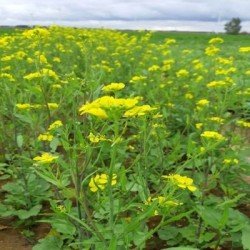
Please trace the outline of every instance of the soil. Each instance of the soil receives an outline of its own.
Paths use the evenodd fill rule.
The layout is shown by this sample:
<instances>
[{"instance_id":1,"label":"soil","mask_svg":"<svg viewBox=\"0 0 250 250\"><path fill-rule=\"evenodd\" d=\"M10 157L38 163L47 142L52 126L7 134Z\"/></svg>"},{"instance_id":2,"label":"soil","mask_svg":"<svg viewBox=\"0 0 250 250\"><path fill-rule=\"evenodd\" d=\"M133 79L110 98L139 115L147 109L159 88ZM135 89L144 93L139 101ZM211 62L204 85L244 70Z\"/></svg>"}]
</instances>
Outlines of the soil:
<instances>
[{"instance_id":1,"label":"soil","mask_svg":"<svg viewBox=\"0 0 250 250\"><path fill-rule=\"evenodd\" d=\"M11 220L0 220L0 249L3 250L31 250L33 246L33 244L37 242L39 239L43 238L47 235L50 230L50 228L48 224L42 223L37 225L33 228L31 229L35 234L34 238L29 239L24 236L21 231L21 229L16 229L11 226L12 222Z\"/></svg>"}]
</instances>

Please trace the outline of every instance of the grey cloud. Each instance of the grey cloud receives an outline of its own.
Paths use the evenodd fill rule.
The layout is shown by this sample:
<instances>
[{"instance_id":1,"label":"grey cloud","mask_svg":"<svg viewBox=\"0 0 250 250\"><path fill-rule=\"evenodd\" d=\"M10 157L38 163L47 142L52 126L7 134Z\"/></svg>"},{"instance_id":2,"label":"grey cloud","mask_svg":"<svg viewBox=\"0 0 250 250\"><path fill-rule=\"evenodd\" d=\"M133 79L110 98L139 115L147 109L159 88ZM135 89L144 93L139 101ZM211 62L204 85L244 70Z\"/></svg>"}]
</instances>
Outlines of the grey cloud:
<instances>
[{"instance_id":1,"label":"grey cloud","mask_svg":"<svg viewBox=\"0 0 250 250\"><path fill-rule=\"evenodd\" d=\"M2 18L1 24L41 24L56 23L61 24L66 23L70 24L77 23L100 23L115 22L124 21L132 23L136 21L139 23L143 21L148 22L177 21L187 22L211 22L224 21L234 17L239 17L245 21L250 21L250 0L21 0L0 0L0 14Z\"/></svg>"}]
</instances>

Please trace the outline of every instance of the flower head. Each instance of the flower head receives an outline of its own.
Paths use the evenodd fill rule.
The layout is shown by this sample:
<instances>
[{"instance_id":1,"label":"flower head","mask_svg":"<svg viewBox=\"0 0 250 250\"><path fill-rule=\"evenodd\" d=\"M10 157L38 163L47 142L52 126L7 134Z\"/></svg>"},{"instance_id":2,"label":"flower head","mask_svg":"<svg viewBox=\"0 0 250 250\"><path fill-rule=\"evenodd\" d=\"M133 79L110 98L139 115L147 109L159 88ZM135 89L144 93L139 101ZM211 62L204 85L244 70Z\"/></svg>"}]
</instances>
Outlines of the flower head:
<instances>
[{"instance_id":1,"label":"flower head","mask_svg":"<svg viewBox=\"0 0 250 250\"><path fill-rule=\"evenodd\" d=\"M89 183L90 190L93 192L97 192L99 190L104 190L107 185L109 181L109 176L106 174L98 174L94 177L92 177ZM112 186L116 184L117 182L117 175L115 174L114 173L112 177L111 184Z\"/></svg>"},{"instance_id":2,"label":"flower head","mask_svg":"<svg viewBox=\"0 0 250 250\"><path fill-rule=\"evenodd\" d=\"M54 162L58 157L58 156L53 155L49 153L44 153L40 156L37 156L32 159L37 162L39 164L46 164Z\"/></svg>"},{"instance_id":3,"label":"flower head","mask_svg":"<svg viewBox=\"0 0 250 250\"><path fill-rule=\"evenodd\" d=\"M125 85L124 83L110 83L110 84L103 87L102 89L104 92L108 92L117 91L122 89L126 86Z\"/></svg>"},{"instance_id":4,"label":"flower head","mask_svg":"<svg viewBox=\"0 0 250 250\"><path fill-rule=\"evenodd\" d=\"M190 178L186 176L182 176L178 174L173 174L175 175L167 175L169 176L165 175L161 177L168 179L169 179L174 182L177 186L183 189L187 189L191 191L192 192L196 191L197 189L193 184L193 179Z\"/></svg>"}]
</instances>

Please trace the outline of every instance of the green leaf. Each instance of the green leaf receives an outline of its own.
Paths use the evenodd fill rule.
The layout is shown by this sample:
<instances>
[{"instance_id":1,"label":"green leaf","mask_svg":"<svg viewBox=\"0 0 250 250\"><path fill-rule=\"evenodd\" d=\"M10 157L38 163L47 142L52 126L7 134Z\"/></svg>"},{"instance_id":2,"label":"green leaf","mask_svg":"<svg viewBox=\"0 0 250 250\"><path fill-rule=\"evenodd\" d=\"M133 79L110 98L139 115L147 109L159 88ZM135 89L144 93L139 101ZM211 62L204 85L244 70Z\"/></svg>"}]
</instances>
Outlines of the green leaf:
<instances>
[{"instance_id":1,"label":"green leaf","mask_svg":"<svg viewBox=\"0 0 250 250\"><path fill-rule=\"evenodd\" d=\"M199 211L200 215L205 222L207 224L214 228L219 229L221 225L220 224L220 220L221 222L222 215L221 211L217 210L213 208L207 207L201 207L201 210Z\"/></svg>"},{"instance_id":2,"label":"green leaf","mask_svg":"<svg viewBox=\"0 0 250 250\"><path fill-rule=\"evenodd\" d=\"M21 120L23 122L30 124L32 124L32 119L31 118L24 115L18 114L14 114L14 116Z\"/></svg>"},{"instance_id":3,"label":"green leaf","mask_svg":"<svg viewBox=\"0 0 250 250\"><path fill-rule=\"evenodd\" d=\"M175 227L171 227L169 226L164 228L163 228L158 231L159 238L163 240L168 240L176 238L179 232L179 229Z\"/></svg>"},{"instance_id":4,"label":"green leaf","mask_svg":"<svg viewBox=\"0 0 250 250\"><path fill-rule=\"evenodd\" d=\"M243 248L246 250L250 250L250 225L245 226L242 230L242 239L241 237Z\"/></svg>"},{"instance_id":5,"label":"green leaf","mask_svg":"<svg viewBox=\"0 0 250 250\"><path fill-rule=\"evenodd\" d=\"M20 148L22 148L23 144L23 136L20 134L16 136L18 137L16 138L17 142L17 146Z\"/></svg>"},{"instance_id":6,"label":"green leaf","mask_svg":"<svg viewBox=\"0 0 250 250\"><path fill-rule=\"evenodd\" d=\"M38 241L40 242L31 249L34 250L47 250L51 249L56 250L61 250L62 248L63 243L62 240L56 237L52 236L49 236L47 237Z\"/></svg>"},{"instance_id":7,"label":"green leaf","mask_svg":"<svg viewBox=\"0 0 250 250\"><path fill-rule=\"evenodd\" d=\"M23 210L23 209L16 211L15 215L16 214L21 220L24 220L30 218L30 217L38 215L42 207L41 205L37 205L35 206L29 210Z\"/></svg>"},{"instance_id":8,"label":"green leaf","mask_svg":"<svg viewBox=\"0 0 250 250\"><path fill-rule=\"evenodd\" d=\"M62 219L56 219L51 222L52 227L55 229L56 229L56 231L65 235L74 235L76 230L75 226L71 224L68 220Z\"/></svg>"},{"instance_id":9,"label":"green leaf","mask_svg":"<svg viewBox=\"0 0 250 250\"><path fill-rule=\"evenodd\" d=\"M52 152L55 152L58 146L61 144L59 139L58 138L54 138L50 143L50 147Z\"/></svg>"}]
</instances>

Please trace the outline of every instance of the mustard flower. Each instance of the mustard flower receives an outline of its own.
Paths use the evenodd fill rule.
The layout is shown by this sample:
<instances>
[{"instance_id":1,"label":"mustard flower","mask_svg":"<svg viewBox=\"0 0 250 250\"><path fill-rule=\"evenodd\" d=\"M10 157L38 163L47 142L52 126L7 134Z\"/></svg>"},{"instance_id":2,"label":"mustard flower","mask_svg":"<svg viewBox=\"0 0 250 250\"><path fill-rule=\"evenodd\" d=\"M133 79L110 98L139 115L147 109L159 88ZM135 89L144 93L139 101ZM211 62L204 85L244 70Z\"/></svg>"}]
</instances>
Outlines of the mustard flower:
<instances>
[{"instance_id":1,"label":"mustard flower","mask_svg":"<svg viewBox=\"0 0 250 250\"><path fill-rule=\"evenodd\" d=\"M203 106L207 106L209 103L210 102L206 99L200 99L197 103L196 101L197 106L202 107Z\"/></svg>"},{"instance_id":2,"label":"mustard flower","mask_svg":"<svg viewBox=\"0 0 250 250\"><path fill-rule=\"evenodd\" d=\"M201 137L208 139L214 139L220 141L225 139L225 137L219 133L215 131L204 131L201 135Z\"/></svg>"},{"instance_id":3,"label":"mustard flower","mask_svg":"<svg viewBox=\"0 0 250 250\"><path fill-rule=\"evenodd\" d=\"M185 69L183 69L179 70L177 73L176 71L176 76L179 78L185 77L189 76L189 72Z\"/></svg>"},{"instance_id":4,"label":"mustard flower","mask_svg":"<svg viewBox=\"0 0 250 250\"><path fill-rule=\"evenodd\" d=\"M101 141L106 141L107 140L105 136L103 135L97 134L99 135L95 135L91 132L88 137L89 140L93 143L97 143Z\"/></svg>"},{"instance_id":5,"label":"mustard flower","mask_svg":"<svg viewBox=\"0 0 250 250\"><path fill-rule=\"evenodd\" d=\"M225 165L229 165L233 164L237 165L239 162L239 160L234 158L234 159L227 158L223 160L223 162Z\"/></svg>"},{"instance_id":6,"label":"mustard flower","mask_svg":"<svg viewBox=\"0 0 250 250\"><path fill-rule=\"evenodd\" d=\"M40 156L37 156L32 159L38 163L36 164L46 164L54 162L57 158L58 160L58 156L53 155L49 153L44 153Z\"/></svg>"},{"instance_id":7,"label":"mustard flower","mask_svg":"<svg viewBox=\"0 0 250 250\"><path fill-rule=\"evenodd\" d=\"M48 103L48 106L50 110L56 109L60 106L56 103Z\"/></svg>"},{"instance_id":8,"label":"mustard flower","mask_svg":"<svg viewBox=\"0 0 250 250\"><path fill-rule=\"evenodd\" d=\"M250 53L250 47L240 47L239 50L239 52L244 53Z\"/></svg>"},{"instance_id":9,"label":"mustard flower","mask_svg":"<svg viewBox=\"0 0 250 250\"><path fill-rule=\"evenodd\" d=\"M216 38L212 38L209 40L209 44L223 43L225 41L223 39L219 37L214 37Z\"/></svg>"},{"instance_id":10,"label":"mustard flower","mask_svg":"<svg viewBox=\"0 0 250 250\"><path fill-rule=\"evenodd\" d=\"M248 122L243 120L239 120L235 123L238 125L242 127L249 128L250 128L250 122Z\"/></svg>"},{"instance_id":11,"label":"mustard flower","mask_svg":"<svg viewBox=\"0 0 250 250\"><path fill-rule=\"evenodd\" d=\"M89 183L89 187L92 192L97 192L99 190L104 190L107 185L108 185L109 181L109 176L106 174L98 174L94 177L92 177ZM111 182L111 185L114 186L117 182L117 175L115 174L113 174Z\"/></svg>"},{"instance_id":12,"label":"mustard flower","mask_svg":"<svg viewBox=\"0 0 250 250\"><path fill-rule=\"evenodd\" d=\"M141 106L136 106L131 109L127 110L124 114L124 117L129 117L142 116L151 111L156 110L156 108L154 108L149 105L143 105Z\"/></svg>"},{"instance_id":13,"label":"mustard flower","mask_svg":"<svg viewBox=\"0 0 250 250\"><path fill-rule=\"evenodd\" d=\"M224 119L219 117L213 116L215 117L211 117L208 119L214 122L218 122L216 123L223 124L224 123Z\"/></svg>"},{"instance_id":14,"label":"mustard flower","mask_svg":"<svg viewBox=\"0 0 250 250\"><path fill-rule=\"evenodd\" d=\"M220 51L220 49L212 45L210 46L205 49L205 54L209 56L212 56L216 54Z\"/></svg>"},{"instance_id":15,"label":"mustard flower","mask_svg":"<svg viewBox=\"0 0 250 250\"><path fill-rule=\"evenodd\" d=\"M102 89L104 92L108 92L117 91L122 89L126 86L125 85L124 83L110 83L110 84L103 87Z\"/></svg>"},{"instance_id":16,"label":"mustard flower","mask_svg":"<svg viewBox=\"0 0 250 250\"><path fill-rule=\"evenodd\" d=\"M24 110L28 110L33 107L32 106L32 105L28 103L20 103L16 104L16 107L19 109Z\"/></svg>"},{"instance_id":17,"label":"mustard flower","mask_svg":"<svg viewBox=\"0 0 250 250\"><path fill-rule=\"evenodd\" d=\"M195 126L197 129L201 129L203 127L203 123L196 123Z\"/></svg>"},{"instance_id":18,"label":"mustard flower","mask_svg":"<svg viewBox=\"0 0 250 250\"><path fill-rule=\"evenodd\" d=\"M57 120L51 124L50 125L48 129L49 131L52 130L59 128L59 127L63 126L63 125L62 121L58 120Z\"/></svg>"},{"instance_id":19,"label":"mustard flower","mask_svg":"<svg viewBox=\"0 0 250 250\"><path fill-rule=\"evenodd\" d=\"M45 134L41 134L38 136L38 140L41 141L52 141L53 139L53 135L52 135L48 133L43 133Z\"/></svg>"},{"instance_id":20,"label":"mustard flower","mask_svg":"<svg viewBox=\"0 0 250 250\"><path fill-rule=\"evenodd\" d=\"M182 176L178 174L173 174L175 175L164 175L161 177L168 179L169 179L179 187L183 189L187 189L191 191L192 192L196 191L198 189L194 186L193 181L194 180L186 176Z\"/></svg>"}]
</instances>

